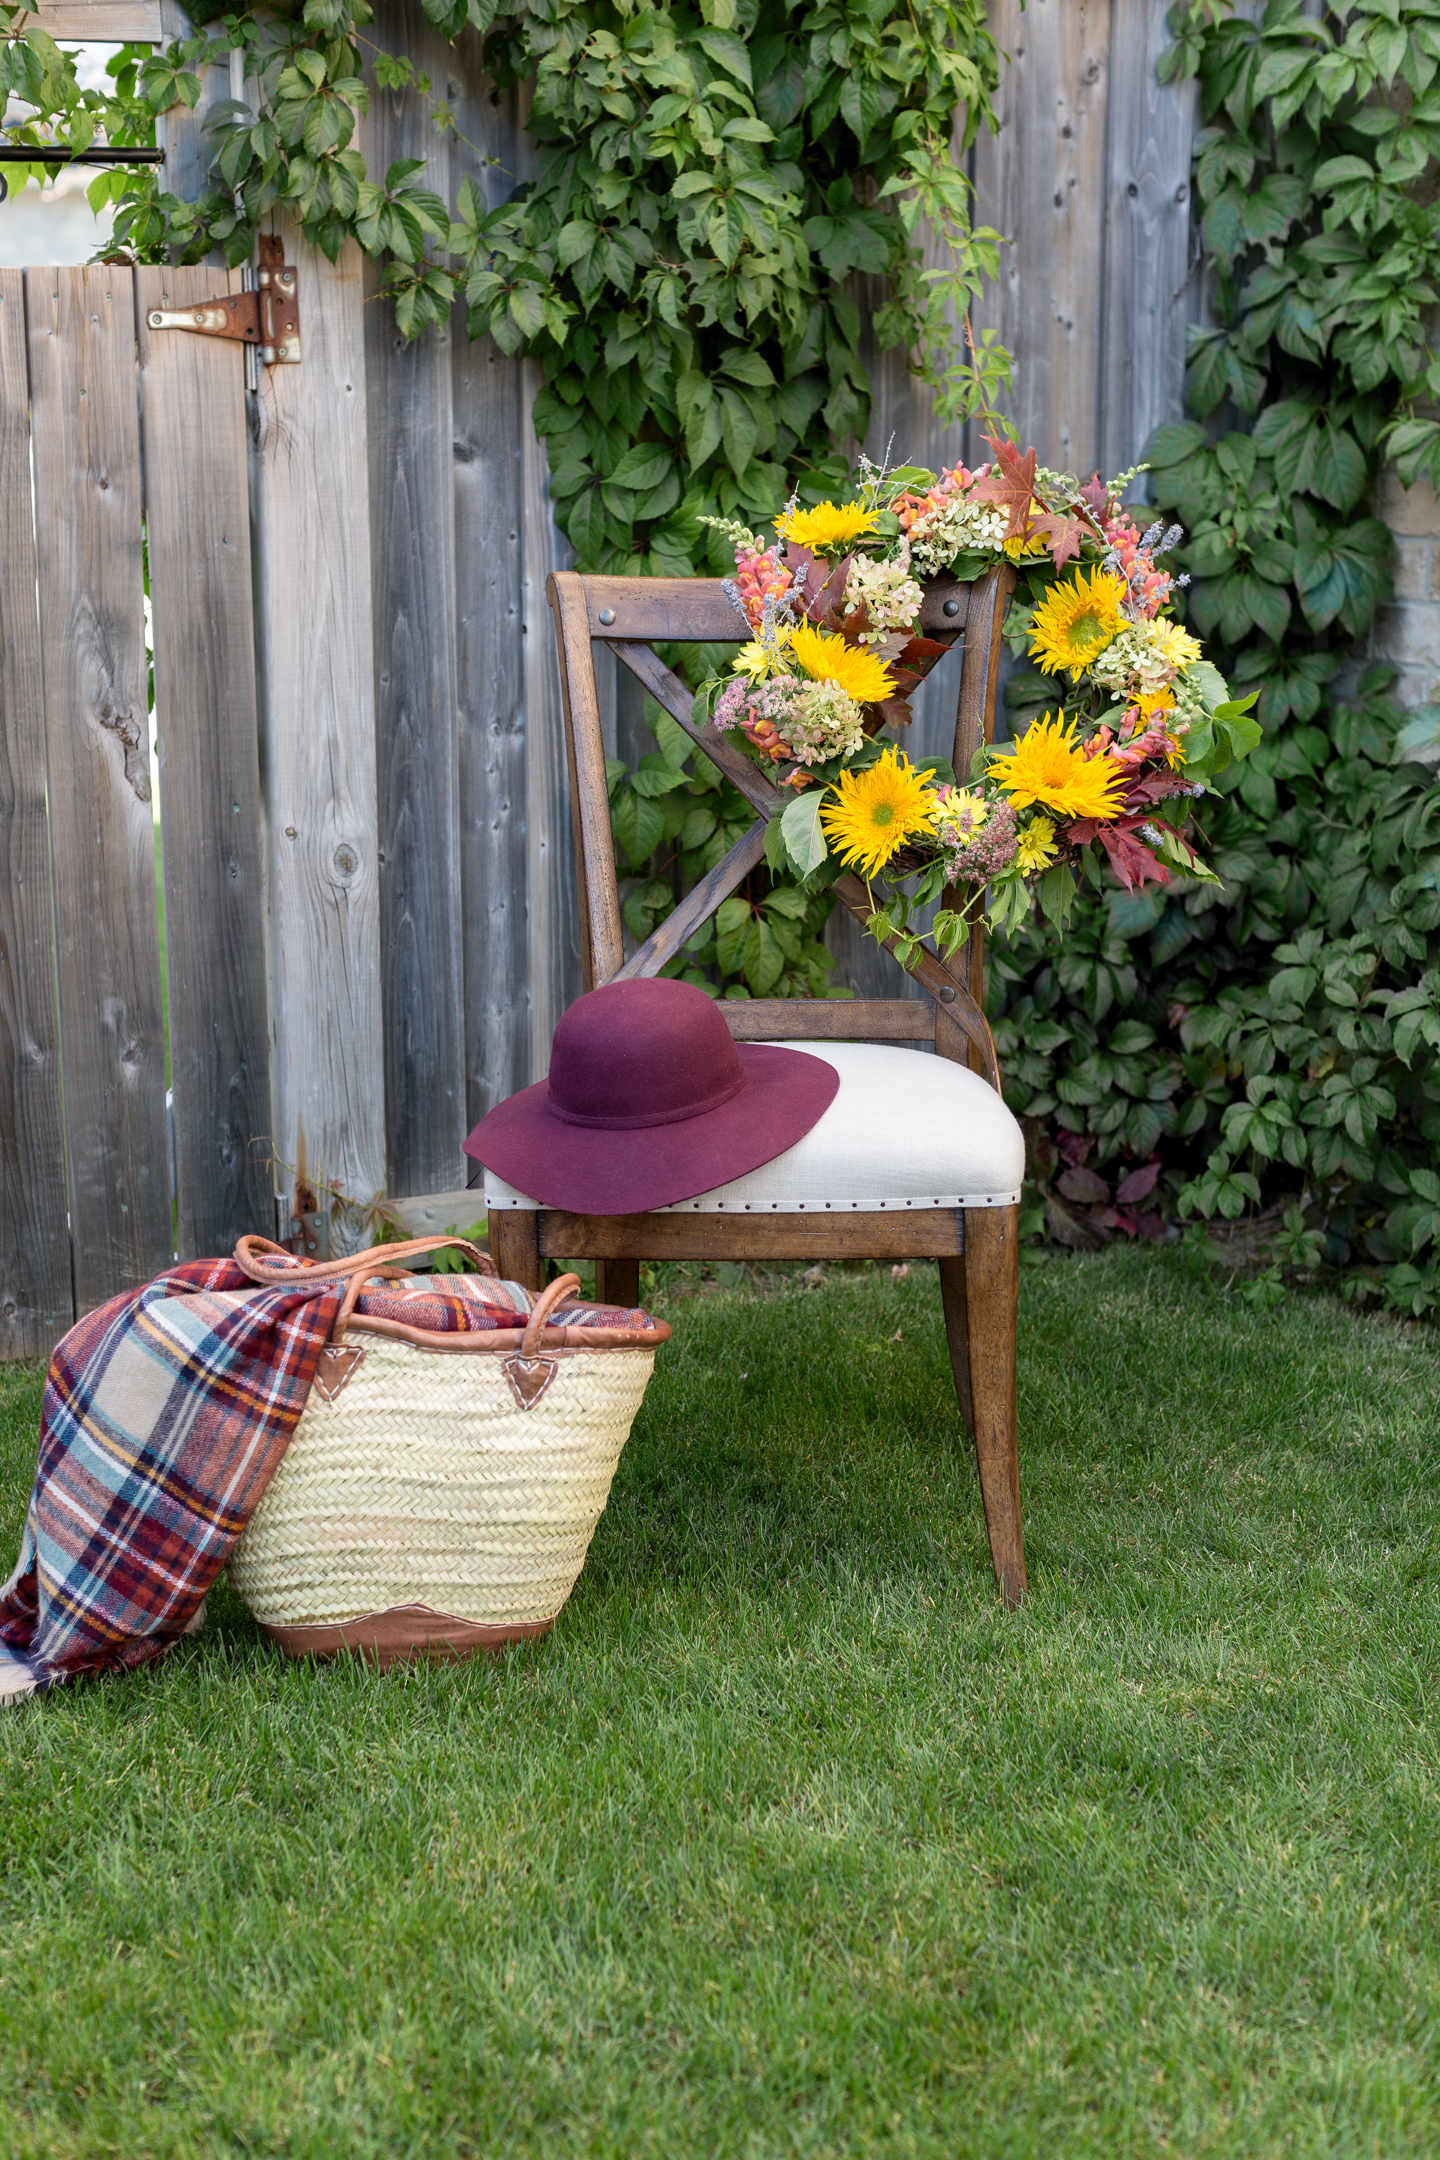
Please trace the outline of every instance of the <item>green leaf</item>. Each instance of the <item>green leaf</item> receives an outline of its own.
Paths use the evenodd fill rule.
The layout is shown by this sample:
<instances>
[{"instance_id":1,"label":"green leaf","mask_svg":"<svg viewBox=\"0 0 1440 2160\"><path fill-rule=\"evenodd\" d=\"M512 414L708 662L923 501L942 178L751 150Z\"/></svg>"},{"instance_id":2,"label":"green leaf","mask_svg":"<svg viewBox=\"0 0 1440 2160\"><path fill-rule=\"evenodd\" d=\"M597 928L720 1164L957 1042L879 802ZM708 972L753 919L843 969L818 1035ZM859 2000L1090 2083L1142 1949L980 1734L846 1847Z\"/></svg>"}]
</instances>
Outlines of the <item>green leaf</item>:
<instances>
[{"instance_id":1,"label":"green leaf","mask_svg":"<svg viewBox=\"0 0 1440 2160\"><path fill-rule=\"evenodd\" d=\"M803 878L819 867L828 854L828 845L820 820L820 812L826 791L820 788L804 790L788 804L780 816L779 823L787 854L797 873Z\"/></svg>"}]
</instances>

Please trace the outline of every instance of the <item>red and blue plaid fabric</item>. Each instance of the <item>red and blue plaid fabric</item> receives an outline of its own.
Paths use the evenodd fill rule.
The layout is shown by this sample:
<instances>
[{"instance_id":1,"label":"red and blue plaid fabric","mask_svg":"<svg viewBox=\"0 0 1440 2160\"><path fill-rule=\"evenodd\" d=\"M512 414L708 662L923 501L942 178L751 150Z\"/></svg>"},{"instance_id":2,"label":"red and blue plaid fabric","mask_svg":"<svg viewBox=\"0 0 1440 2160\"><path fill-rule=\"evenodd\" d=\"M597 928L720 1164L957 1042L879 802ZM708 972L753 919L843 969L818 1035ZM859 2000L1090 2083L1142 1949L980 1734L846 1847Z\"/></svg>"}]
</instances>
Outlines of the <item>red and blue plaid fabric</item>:
<instances>
[{"instance_id":1,"label":"red and blue plaid fabric","mask_svg":"<svg viewBox=\"0 0 1440 2160\"><path fill-rule=\"evenodd\" d=\"M340 1303L343 1285L316 1279L298 1265L294 1284L257 1286L230 1259L181 1264L143 1289L110 1300L69 1331L53 1354L43 1402L38 1466L15 1573L0 1592L0 1700L88 1673L134 1668L158 1657L187 1632L261 1497L300 1417ZM476 1276L376 1281L357 1308L434 1331L479 1332L520 1326L534 1299L523 1287ZM555 1310L554 1323L651 1326L648 1314L576 1305Z\"/></svg>"},{"instance_id":2,"label":"red and blue plaid fabric","mask_svg":"<svg viewBox=\"0 0 1440 2160\"><path fill-rule=\"evenodd\" d=\"M159 1656L187 1631L267 1485L301 1413L339 1305L342 1287L333 1283L257 1288L231 1260L184 1263L140 1290L110 1300L68 1332L53 1354L43 1401L38 1466L16 1571L0 1593L0 1643L9 1649L8 1693L46 1686L86 1673L132 1668Z\"/></svg>"}]
</instances>

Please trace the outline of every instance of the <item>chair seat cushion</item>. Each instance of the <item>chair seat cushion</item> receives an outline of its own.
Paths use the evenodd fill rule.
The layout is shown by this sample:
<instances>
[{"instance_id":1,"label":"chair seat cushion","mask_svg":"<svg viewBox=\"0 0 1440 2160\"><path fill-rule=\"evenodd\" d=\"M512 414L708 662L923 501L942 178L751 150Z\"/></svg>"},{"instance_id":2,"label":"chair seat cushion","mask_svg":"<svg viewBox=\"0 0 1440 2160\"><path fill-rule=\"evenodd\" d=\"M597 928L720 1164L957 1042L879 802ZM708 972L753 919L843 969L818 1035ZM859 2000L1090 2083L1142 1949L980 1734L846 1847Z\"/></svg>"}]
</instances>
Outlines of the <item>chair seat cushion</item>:
<instances>
[{"instance_id":1,"label":"chair seat cushion","mask_svg":"<svg viewBox=\"0 0 1440 2160\"><path fill-rule=\"evenodd\" d=\"M840 1086L832 1104L798 1143L761 1167L727 1184L654 1212L799 1212L849 1209L974 1208L1007 1206L1018 1202L1024 1167L1024 1140L1016 1119L984 1079L945 1057L877 1044L799 1042L789 1045L827 1061L839 1073ZM488 1208L533 1209L540 1205L487 1171L484 1192Z\"/></svg>"}]
</instances>

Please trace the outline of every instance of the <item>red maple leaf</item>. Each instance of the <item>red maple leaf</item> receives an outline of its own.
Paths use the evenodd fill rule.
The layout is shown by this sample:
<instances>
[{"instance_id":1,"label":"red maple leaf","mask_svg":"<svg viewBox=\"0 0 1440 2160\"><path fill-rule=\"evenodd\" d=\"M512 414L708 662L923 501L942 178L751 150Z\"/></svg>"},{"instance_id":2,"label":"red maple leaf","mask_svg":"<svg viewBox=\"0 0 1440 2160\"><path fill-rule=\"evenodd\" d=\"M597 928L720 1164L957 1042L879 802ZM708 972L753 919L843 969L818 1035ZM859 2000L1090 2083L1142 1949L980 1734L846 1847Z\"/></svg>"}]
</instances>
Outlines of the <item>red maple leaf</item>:
<instances>
[{"instance_id":1,"label":"red maple leaf","mask_svg":"<svg viewBox=\"0 0 1440 2160\"><path fill-rule=\"evenodd\" d=\"M995 452L995 463L990 473L972 490L971 499L992 502L1006 510L1009 520L1005 539L1023 538L1029 526L1037 459L1033 445L1022 457L1009 442L988 436L983 438Z\"/></svg>"}]
</instances>

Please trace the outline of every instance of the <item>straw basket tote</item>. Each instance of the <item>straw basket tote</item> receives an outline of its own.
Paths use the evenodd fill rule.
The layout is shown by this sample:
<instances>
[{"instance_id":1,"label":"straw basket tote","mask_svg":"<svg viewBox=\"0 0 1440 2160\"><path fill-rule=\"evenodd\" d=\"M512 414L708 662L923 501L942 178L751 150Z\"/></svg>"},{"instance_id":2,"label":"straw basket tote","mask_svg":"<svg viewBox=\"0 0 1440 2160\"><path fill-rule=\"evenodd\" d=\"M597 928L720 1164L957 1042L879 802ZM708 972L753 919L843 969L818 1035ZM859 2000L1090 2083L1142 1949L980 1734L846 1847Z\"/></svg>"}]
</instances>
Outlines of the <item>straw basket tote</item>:
<instances>
[{"instance_id":1,"label":"straw basket tote","mask_svg":"<svg viewBox=\"0 0 1440 2160\"><path fill-rule=\"evenodd\" d=\"M493 1276L494 1262L461 1239L436 1237L383 1248L315 1269L349 1280L306 1407L276 1472L229 1561L230 1582L263 1627L296 1657L358 1650L383 1666L413 1654L462 1654L545 1633L561 1610L581 1569L667 1326L550 1325L548 1315L580 1290L574 1274L550 1284L515 1329L439 1333L355 1309L379 1276L404 1282L408 1271L392 1264L437 1247L461 1245ZM252 1279L274 1284L287 1263L267 1240L247 1237L235 1257Z\"/></svg>"}]
</instances>

